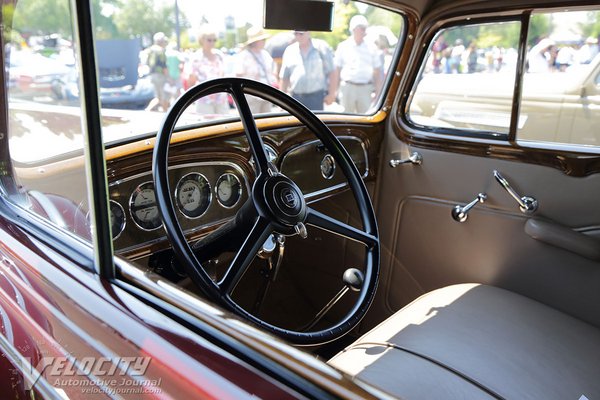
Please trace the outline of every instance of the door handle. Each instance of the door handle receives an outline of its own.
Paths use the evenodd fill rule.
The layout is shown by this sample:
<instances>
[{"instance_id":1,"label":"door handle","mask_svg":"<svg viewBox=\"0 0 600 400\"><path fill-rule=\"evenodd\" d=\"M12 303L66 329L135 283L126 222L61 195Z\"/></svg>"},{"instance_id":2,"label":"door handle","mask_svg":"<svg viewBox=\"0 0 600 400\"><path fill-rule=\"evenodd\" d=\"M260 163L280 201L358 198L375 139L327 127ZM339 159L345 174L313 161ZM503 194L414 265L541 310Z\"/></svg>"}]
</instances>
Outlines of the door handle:
<instances>
[{"instance_id":1,"label":"door handle","mask_svg":"<svg viewBox=\"0 0 600 400\"><path fill-rule=\"evenodd\" d=\"M398 153L392 154L392 158L389 162L390 167L394 168L398 166L399 165L404 164L411 163L415 165L421 165L423 161L423 158L421 154L417 152L413 152L407 159L401 159L399 154Z\"/></svg>"}]
</instances>

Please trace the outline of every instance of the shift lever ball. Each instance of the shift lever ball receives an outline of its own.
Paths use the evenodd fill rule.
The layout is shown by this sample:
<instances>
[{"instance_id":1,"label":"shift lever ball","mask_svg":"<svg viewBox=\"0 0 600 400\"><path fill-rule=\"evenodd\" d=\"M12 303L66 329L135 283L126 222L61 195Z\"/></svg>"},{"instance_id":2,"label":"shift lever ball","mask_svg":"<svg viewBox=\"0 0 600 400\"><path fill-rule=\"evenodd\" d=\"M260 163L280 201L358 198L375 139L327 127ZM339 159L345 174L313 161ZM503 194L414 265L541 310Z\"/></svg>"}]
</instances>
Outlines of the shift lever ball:
<instances>
[{"instance_id":1,"label":"shift lever ball","mask_svg":"<svg viewBox=\"0 0 600 400\"><path fill-rule=\"evenodd\" d=\"M355 268L349 268L344 272L343 277L343 282L345 286L354 291L361 291L364 281L364 274L359 270Z\"/></svg>"}]
</instances>

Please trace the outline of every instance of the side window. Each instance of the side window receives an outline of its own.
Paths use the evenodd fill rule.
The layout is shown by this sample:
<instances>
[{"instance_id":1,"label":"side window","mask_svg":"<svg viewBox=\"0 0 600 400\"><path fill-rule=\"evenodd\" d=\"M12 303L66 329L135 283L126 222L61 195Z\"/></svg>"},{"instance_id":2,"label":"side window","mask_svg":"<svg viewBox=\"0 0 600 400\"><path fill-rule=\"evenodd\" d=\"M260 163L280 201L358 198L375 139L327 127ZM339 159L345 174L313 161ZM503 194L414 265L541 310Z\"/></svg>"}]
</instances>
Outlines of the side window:
<instances>
[{"instance_id":1,"label":"side window","mask_svg":"<svg viewBox=\"0 0 600 400\"><path fill-rule=\"evenodd\" d=\"M458 26L441 30L433 40L412 96L409 108L408 117L413 124L427 128L439 128L460 129L460 131L485 132L507 135L509 130L518 52L520 23L512 21Z\"/></svg>"},{"instance_id":2,"label":"side window","mask_svg":"<svg viewBox=\"0 0 600 400\"><path fill-rule=\"evenodd\" d=\"M524 75L519 128L517 134L518 140L567 144L600 146L600 89L599 85L600 65L598 42L600 37L599 10L579 12L539 13L532 16L529 29L527 61L527 69ZM576 30L566 29L575 26Z\"/></svg>"},{"instance_id":3,"label":"side window","mask_svg":"<svg viewBox=\"0 0 600 400\"><path fill-rule=\"evenodd\" d=\"M4 24L2 33L4 41L6 78L4 88L8 98L8 150L13 168L12 173L20 192L12 201L74 235L89 241L91 235L88 220L88 194L83 153L82 109L78 99L69 108L58 103L62 95L58 89L68 79L79 80L79 72L75 64L76 54L68 0L54 0L52 8L40 7L36 0L3 1Z\"/></svg>"}]
</instances>

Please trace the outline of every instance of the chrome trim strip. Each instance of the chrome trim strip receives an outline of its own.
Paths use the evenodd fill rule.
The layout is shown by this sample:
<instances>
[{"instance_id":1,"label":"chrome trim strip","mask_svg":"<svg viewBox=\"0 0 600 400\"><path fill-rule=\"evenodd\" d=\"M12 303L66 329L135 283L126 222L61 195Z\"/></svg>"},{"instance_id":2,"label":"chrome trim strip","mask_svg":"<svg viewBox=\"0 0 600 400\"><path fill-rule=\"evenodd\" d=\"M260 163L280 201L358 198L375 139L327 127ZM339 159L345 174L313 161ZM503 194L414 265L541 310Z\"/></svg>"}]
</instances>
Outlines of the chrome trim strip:
<instances>
[{"instance_id":1,"label":"chrome trim strip","mask_svg":"<svg viewBox=\"0 0 600 400\"><path fill-rule=\"evenodd\" d=\"M224 161L214 161L212 162L201 162L181 164L176 165L167 167L170 170L174 170L184 168L188 168L202 166L228 166L233 168L240 173L243 177L246 184L247 189L250 193L250 187L248 181L248 177L240 166L232 162ZM111 187L136 179L153 174L149 171L127 177L113 182L108 185Z\"/></svg>"},{"instance_id":2,"label":"chrome trim strip","mask_svg":"<svg viewBox=\"0 0 600 400\"><path fill-rule=\"evenodd\" d=\"M354 136L336 136L337 139L341 141L340 139L347 139L357 141L361 146L363 150L365 162L365 173L360 177L364 178L368 177L370 171L368 153L366 145L363 140ZM315 197L323 195L327 193L344 187L348 185L347 180L345 183L339 184L325 188L321 190L309 193L304 195L304 197L307 201ZM303 147L312 145L316 143L323 143L318 139L300 144L287 151L281 159L280 165L280 169L288 155L292 152Z\"/></svg>"}]
</instances>

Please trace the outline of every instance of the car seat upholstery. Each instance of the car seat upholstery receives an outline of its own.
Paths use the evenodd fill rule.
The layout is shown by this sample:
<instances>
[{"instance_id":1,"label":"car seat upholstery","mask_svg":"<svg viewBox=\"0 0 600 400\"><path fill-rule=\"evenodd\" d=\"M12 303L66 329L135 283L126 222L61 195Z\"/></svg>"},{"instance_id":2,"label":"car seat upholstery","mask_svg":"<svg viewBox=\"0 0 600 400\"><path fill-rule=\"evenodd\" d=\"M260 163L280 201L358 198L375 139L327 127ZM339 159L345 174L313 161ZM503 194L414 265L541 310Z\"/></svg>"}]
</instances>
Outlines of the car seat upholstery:
<instances>
[{"instance_id":1,"label":"car seat upholstery","mask_svg":"<svg viewBox=\"0 0 600 400\"><path fill-rule=\"evenodd\" d=\"M421 297L399 311L330 360L329 364L353 376L380 388L392 395L407 399L562 399L585 400L600 399L600 329L528 298L497 287L474 284L460 284L436 290Z\"/></svg>"}]
</instances>

